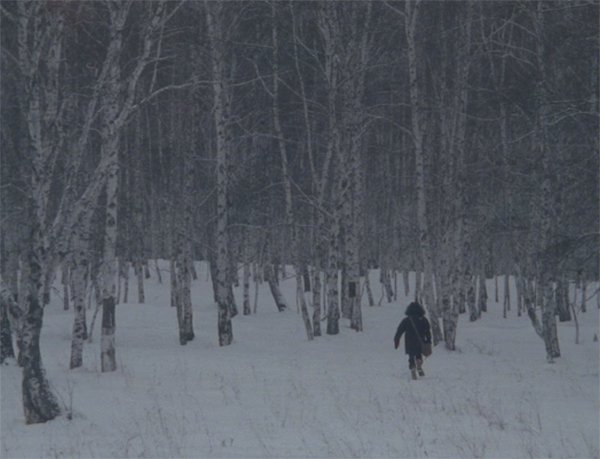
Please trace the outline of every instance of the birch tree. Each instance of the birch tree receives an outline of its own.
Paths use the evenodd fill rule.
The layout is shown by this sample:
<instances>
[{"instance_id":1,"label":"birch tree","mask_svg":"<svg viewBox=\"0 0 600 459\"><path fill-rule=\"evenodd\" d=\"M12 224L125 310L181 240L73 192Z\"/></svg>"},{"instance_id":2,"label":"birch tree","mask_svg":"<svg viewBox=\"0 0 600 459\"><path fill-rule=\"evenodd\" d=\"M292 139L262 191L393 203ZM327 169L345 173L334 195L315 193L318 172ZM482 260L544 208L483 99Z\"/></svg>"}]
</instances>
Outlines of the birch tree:
<instances>
[{"instance_id":1,"label":"birch tree","mask_svg":"<svg viewBox=\"0 0 600 459\"><path fill-rule=\"evenodd\" d=\"M344 25L345 33L336 37L337 40L350 39L346 46L338 45L342 83L340 87L341 116L343 128L340 160L342 169L340 192L342 207L344 235L344 261L347 271L348 298L351 328L357 331L363 331L361 306L360 301L359 238L358 227L359 211L363 198L359 172L362 167L363 144L366 127L366 115L364 105L365 82L371 42L370 27L372 12L372 3L367 1L366 5L355 3L344 5L343 14L337 19L340 23L338 27Z\"/></svg>"},{"instance_id":2,"label":"birch tree","mask_svg":"<svg viewBox=\"0 0 600 459\"><path fill-rule=\"evenodd\" d=\"M339 82L339 59L337 46L339 46L339 23L336 16L336 5L332 2L321 2L319 6L318 19L319 30L323 39L324 71L327 93L327 118L328 126L325 158L319 198L321 204L325 194L326 177L331 173L331 212L330 216L331 222L329 227L325 227L325 219L321 215L320 226L322 235L328 235L328 251L326 264L327 292L327 334L334 335L339 333L340 306L338 288L340 221L341 213L339 197L340 173L339 158L340 134L336 108L337 104L337 94Z\"/></svg>"},{"instance_id":3,"label":"birch tree","mask_svg":"<svg viewBox=\"0 0 600 459\"><path fill-rule=\"evenodd\" d=\"M454 231L454 241L449 242L449 249L455 252L448 257L453 261L454 267L449 273L452 280L452 288L453 300L452 304L445 303L443 311L444 323L444 336L446 347L451 350L455 350L455 338L459 311L464 305L467 295L465 291L466 285L471 285L472 270L471 265L471 222L468 216L471 206L468 187L470 180L467 171L469 156L467 152L467 109L469 93L468 81L471 57L470 53L473 17L473 3L466 3L458 14L458 22L461 26L459 35L455 74L455 85L452 104L452 113L444 112L442 122L442 144L447 146L442 150L453 160L450 164L454 163L455 171L450 167L449 175L455 182L455 191L456 195L454 199L456 224Z\"/></svg>"},{"instance_id":4,"label":"birch tree","mask_svg":"<svg viewBox=\"0 0 600 459\"><path fill-rule=\"evenodd\" d=\"M425 119L423 112L424 108L419 85L419 76L417 47L417 38L419 10L421 6L421 0L406 1L404 14L408 52L409 85L411 116L411 125L415 156L415 168L417 203L417 222L419 230L419 242L424 272L423 300L430 314L434 344L440 342L443 338L439 324L437 304L434 298L434 286L433 282L434 266L432 239L433 235L428 220L428 201L427 190L431 188L430 175L426 169L426 162L424 145Z\"/></svg>"},{"instance_id":5,"label":"birch tree","mask_svg":"<svg viewBox=\"0 0 600 459\"><path fill-rule=\"evenodd\" d=\"M20 81L20 104L26 136L23 153L29 161L25 182L27 189L27 204L30 235L22 252L21 285L18 301L22 317L19 340L20 362L23 368L22 394L26 423L31 424L49 421L61 414L62 409L52 392L43 368L39 342L43 318L44 296L47 280L51 279L55 261L52 259L50 226L52 217L50 213L50 190L57 159L64 140L61 123L62 109L60 87L61 67L64 39L64 16L61 8L35 2L18 2L14 12L2 11L12 20L16 30L16 46L11 50L18 66Z\"/></svg>"},{"instance_id":6,"label":"birch tree","mask_svg":"<svg viewBox=\"0 0 600 459\"><path fill-rule=\"evenodd\" d=\"M216 136L215 148L217 189L216 234L216 265L214 270L215 296L218 306L218 327L219 345L224 346L231 345L233 338L232 319L232 308L230 291L230 278L228 274L229 254L228 250L229 242L228 228L229 212L229 181L228 170L229 166L230 132L230 115L228 111L229 105L228 100L230 96L224 67L225 63L225 50L224 11L227 7L221 2L210 2L205 2L207 26L210 52L209 57L212 76L212 89L213 113Z\"/></svg>"},{"instance_id":7,"label":"birch tree","mask_svg":"<svg viewBox=\"0 0 600 459\"><path fill-rule=\"evenodd\" d=\"M560 357L560 352L557 332L556 313L553 298L553 275L551 266L552 260L549 249L552 243L551 237L554 232L553 206L553 191L552 156L549 144L549 100L547 92L548 78L546 71L545 54L545 21L544 6L542 2L537 2L533 5L531 14L535 33L535 53L537 70L536 91L536 109L535 142L534 147L540 160L541 168L535 172L539 188L533 197L532 206L532 213L536 239L533 243L538 255L534 263L538 277L541 299L542 322L540 327L533 318L531 307L529 311L536 330L544 340L548 361L552 362L556 357Z\"/></svg>"},{"instance_id":8,"label":"birch tree","mask_svg":"<svg viewBox=\"0 0 600 459\"><path fill-rule=\"evenodd\" d=\"M286 221L291 240L291 250L297 288L296 292L299 303L303 321L306 329L307 337L309 341L314 339L313 329L309 317L306 299L304 294L303 283L303 275L304 267L300 260L300 252L298 238L298 231L295 224L294 218L292 198L290 174L289 170L287 149L281 124L279 105L279 73L278 60L279 42L277 28L277 23L276 6L271 4L273 21L272 25L273 61L273 84L272 88L273 112L273 123L278 146L281 157L281 162L285 199L285 205Z\"/></svg>"},{"instance_id":9,"label":"birch tree","mask_svg":"<svg viewBox=\"0 0 600 459\"><path fill-rule=\"evenodd\" d=\"M18 276L19 266L19 247L21 243L18 229L22 213L17 210L20 197L17 191L22 188L14 181L18 174L19 164L14 162L16 150L13 142L7 142L12 136L8 134L9 127L4 122L2 127L3 149L3 160L0 164L0 181L2 188L0 196L0 220L3 224L0 238L0 365L7 359L16 358L13 342L13 333L16 337L18 344L20 341L20 325L21 313L18 306L19 296ZM5 81L2 81L2 94L6 93ZM5 107L8 101L3 97L2 103Z\"/></svg>"},{"instance_id":10,"label":"birch tree","mask_svg":"<svg viewBox=\"0 0 600 459\"><path fill-rule=\"evenodd\" d=\"M321 317L322 303L321 299L322 293L322 279L324 252L324 239L322 231L324 219L322 208L327 179L327 175L332 149L328 148L324 163L324 169L322 177L317 171L318 165L315 157L317 153L314 138L309 96L309 91L305 82L306 74L300 60L300 48L305 46L301 33L300 20L295 11L294 2L290 1L289 8L291 15L292 37L294 67L298 80L299 91L302 107L302 119L304 130L306 149L310 171L312 191L317 198L317 205L312 215L316 225L316 230L312 233L315 247L314 252L313 280L312 284L313 312L312 322L313 328L313 336L321 336Z\"/></svg>"},{"instance_id":11,"label":"birch tree","mask_svg":"<svg viewBox=\"0 0 600 459\"><path fill-rule=\"evenodd\" d=\"M157 32L166 18L164 3L160 2L144 4L142 15L144 19L140 25L140 48L132 72L123 75L120 61L123 51L124 37L127 19L134 3L129 1L117 3L107 2L109 18L109 41L105 66L108 76L103 92L102 102L101 155L106 165L106 219L105 224L103 288L101 355L102 371L114 371L116 367L115 342L115 321L117 260L116 256L118 205L118 184L120 139L122 132L137 104L137 91L141 76L153 57L157 43Z\"/></svg>"},{"instance_id":12,"label":"birch tree","mask_svg":"<svg viewBox=\"0 0 600 459\"><path fill-rule=\"evenodd\" d=\"M192 207L193 187L193 179L196 172L193 160L194 152L186 140L185 134L186 130L192 131L193 122L185 119L189 114L184 105L176 106L172 101L170 105L171 135L171 145L174 153L179 156L178 161L173 160L173 188L171 200L172 216L174 223L172 229L171 270L172 304L176 309L179 332L179 339L181 346L194 339L191 291L193 258L191 248L193 211Z\"/></svg>"},{"instance_id":13,"label":"birch tree","mask_svg":"<svg viewBox=\"0 0 600 459\"><path fill-rule=\"evenodd\" d=\"M78 368L83 365L83 344L88 338L88 332L86 318L86 295L87 291L90 261L89 256L90 246L86 243L89 237L89 231L91 216L89 212L82 223L85 227L85 230L80 230L72 242L72 250L70 258L72 295L74 318L71 347L70 369Z\"/></svg>"}]
</instances>

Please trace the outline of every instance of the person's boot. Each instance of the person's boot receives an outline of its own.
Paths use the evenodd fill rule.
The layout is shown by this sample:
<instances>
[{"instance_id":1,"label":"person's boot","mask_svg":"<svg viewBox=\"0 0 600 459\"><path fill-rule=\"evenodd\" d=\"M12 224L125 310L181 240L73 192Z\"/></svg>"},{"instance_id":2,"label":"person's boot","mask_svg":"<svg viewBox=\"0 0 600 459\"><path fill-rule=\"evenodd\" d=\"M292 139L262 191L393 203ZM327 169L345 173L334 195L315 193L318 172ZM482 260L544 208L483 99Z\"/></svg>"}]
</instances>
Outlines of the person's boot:
<instances>
[{"instance_id":1,"label":"person's boot","mask_svg":"<svg viewBox=\"0 0 600 459\"><path fill-rule=\"evenodd\" d=\"M411 369L411 374L412 380L417 380L417 370L415 369Z\"/></svg>"},{"instance_id":2,"label":"person's boot","mask_svg":"<svg viewBox=\"0 0 600 459\"><path fill-rule=\"evenodd\" d=\"M416 364L417 364L417 368L419 376L423 377L425 374L422 368L423 361L419 359L417 359Z\"/></svg>"}]
</instances>

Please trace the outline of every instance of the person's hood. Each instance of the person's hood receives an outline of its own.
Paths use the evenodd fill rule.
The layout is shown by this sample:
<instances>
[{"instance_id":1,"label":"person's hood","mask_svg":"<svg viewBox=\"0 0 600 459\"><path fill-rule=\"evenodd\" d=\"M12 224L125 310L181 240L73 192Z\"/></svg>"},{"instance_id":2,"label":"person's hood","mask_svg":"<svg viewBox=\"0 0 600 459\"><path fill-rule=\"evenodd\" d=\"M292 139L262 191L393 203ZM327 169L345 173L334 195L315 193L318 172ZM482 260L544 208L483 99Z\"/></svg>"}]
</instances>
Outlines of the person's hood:
<instances>
[{"instance_id":1,"label":"person's hood","mask_svg":"<svg viewBox=\"0 0 600 459\"><path fill-rule=\"evenodd\" d=\"M413 302L411 303L410 303L406 310L405 314L408 316L423 316L425 315L425 311L423 307L418 303L417 302Z\"/></svg>"}]
</instances>

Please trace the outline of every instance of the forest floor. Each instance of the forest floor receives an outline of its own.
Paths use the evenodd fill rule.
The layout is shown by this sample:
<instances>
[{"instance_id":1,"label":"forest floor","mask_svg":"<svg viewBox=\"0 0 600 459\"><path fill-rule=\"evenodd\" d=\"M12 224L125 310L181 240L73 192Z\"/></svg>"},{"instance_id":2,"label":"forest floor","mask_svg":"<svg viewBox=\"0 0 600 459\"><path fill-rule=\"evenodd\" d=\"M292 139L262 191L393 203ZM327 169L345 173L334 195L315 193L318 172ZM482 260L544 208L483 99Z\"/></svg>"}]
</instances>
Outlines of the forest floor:
<instances>
[{"instance_id":1,"label":"forest floor","mask_svg":"<svg viewBox=\"0 0 600 459\"><path fill-rule=\"evenodd\" d=\"M501 302L494 302L494 282L489 280L490 308L478 322L470 323L466 315L460 316L456 351L451 352L438 345L424 366L426 377L412 382L403 345L395 351L392 338L410 300L402 291L397 301L368 308L363 297L364 333L352 331L347 320L342 320L340 334L308 341L301 316L297 312L293 277L280 282L290 308L279 314L266 284L260 284L257 313L233 318L234 344L219 348L217 336L217 313L204 263L197 263L199 278L193 285L195 341L179 346L176 313L171 309L168 270L162 270L162 283L157 282L156 269L145 283L146 304L128 303L117 306L116 350L118 371L103 374L100 370L100 316L96 321L92 342L84 345L84 367L69 371L73 311L64 311L59 289L46 309L41 344L44 365L55 394L73 413L72 421L62 417L46 424L27 426L24 422L20 393L21 371L13 361L1 367L1 458L322 458L371 457L444 458L598 458L600 422L599 345L593 338L599 334L599 315L596 296L588 301L588 313L579 313L579 344L575 344L576 326L574 322L558 323L562 356L553 364L547 364L543 341L536 335L527 315L518 317L515 305L504 320ZM131 282L129 300L137 296L135 282ZM234 290L241 311L241 287ZM374 270L370 279L379 279ZM377 301L381 290L375 287Z\"/></svg>"}]
</instances>

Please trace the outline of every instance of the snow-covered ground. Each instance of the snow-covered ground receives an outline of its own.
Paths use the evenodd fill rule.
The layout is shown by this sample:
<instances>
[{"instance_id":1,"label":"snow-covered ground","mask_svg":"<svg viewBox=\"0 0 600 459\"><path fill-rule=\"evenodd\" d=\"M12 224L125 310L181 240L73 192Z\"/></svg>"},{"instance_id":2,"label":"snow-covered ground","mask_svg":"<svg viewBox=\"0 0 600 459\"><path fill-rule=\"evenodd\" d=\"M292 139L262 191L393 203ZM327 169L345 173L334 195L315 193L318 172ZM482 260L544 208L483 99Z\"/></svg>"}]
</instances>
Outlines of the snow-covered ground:
<instances>
[{"instance_id":1,"label":"snow-covered ground","mask_svg":"<svg viewBox=\"0 0 600 459\"><path fill-rule=\"evenodd\" d=\"M356 333L343 320L339 336L323 336L308 342L301 317L296 311L294 278L282 281L282 288L291 308L279 314L265 283L259 289L258 313L250 316L240 315L233 319L234 344L221 349L217 339L217 312L204 263L198 263L199 279L193 286L195 341L179 346L175 311L169 307L169 283L166 269L159 284L154 270L146 284L146 304L125 304L117 306L117 372L103 374L100 370L99 317L90 343L85 344L83 369L68 370L73 311L63 311L61 298L56 294L46 309L41 343L44 366L56 394L73 412L73 420L60 419L41 425L25 426L20 399L21 370L13 363L1 367L1 458L197 458L204 457L261 458L390 457L429 458L510 457L597 458L599 454L599 346L592 338L600 332L596 297L588 302L588 313L579 315L581 344L575 344L575 322L558 324L562 357L554 364L546 364L544 344L535 333L527 316L518 317L514 308L504 320L501 305L490 301L489 310L479 322L471 323L461 315L457 338L458 351L449 352L438 346L425 364L426 378L411 382L403 346L395 352L392 337L410 299L400 295L398 302L363 308L364 332ZM130 284L130 299L138 296L134 286ZM235 291L241 310L241 287Z\"/></svg>"}]
</instances>

